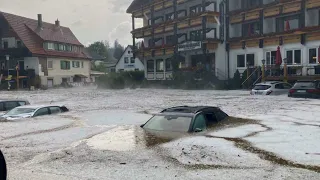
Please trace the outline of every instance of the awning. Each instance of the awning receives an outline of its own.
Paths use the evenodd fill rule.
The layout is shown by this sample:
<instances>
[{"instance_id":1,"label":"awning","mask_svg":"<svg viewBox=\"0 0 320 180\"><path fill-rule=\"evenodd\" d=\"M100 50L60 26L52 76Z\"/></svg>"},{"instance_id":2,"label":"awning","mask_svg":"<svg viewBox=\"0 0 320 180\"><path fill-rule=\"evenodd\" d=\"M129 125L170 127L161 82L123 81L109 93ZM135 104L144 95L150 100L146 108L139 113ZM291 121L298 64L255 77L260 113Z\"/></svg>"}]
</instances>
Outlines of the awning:
<instances>
[{"instance_id":1,"label":"awning","mask_svg":"<svg viewBox=\"0 0 320 180\"><path fill-rule=\"evenodd\" d=\"M87 76L80 74L76 74L75 77L85 78L89 78Z\"/></svg>"}]
</instances>

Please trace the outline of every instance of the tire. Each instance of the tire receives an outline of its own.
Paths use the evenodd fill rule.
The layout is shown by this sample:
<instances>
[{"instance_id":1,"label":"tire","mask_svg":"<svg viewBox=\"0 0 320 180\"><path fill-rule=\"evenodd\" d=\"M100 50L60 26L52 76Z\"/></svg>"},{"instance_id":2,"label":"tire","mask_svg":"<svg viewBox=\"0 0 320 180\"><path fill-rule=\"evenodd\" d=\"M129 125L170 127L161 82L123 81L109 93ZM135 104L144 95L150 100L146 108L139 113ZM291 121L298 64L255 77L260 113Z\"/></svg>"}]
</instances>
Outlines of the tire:
<instances>
[{"instance_id":1,"label":"tire","mask_svg":"<svg viewBox=\"0 0 320 180\"><path fill-rule=\"evenodd\" d=\"M6 180L7 178L7 173L6 162L4 157L0 149L0 180Z\"/></svg>"}]
</instances>

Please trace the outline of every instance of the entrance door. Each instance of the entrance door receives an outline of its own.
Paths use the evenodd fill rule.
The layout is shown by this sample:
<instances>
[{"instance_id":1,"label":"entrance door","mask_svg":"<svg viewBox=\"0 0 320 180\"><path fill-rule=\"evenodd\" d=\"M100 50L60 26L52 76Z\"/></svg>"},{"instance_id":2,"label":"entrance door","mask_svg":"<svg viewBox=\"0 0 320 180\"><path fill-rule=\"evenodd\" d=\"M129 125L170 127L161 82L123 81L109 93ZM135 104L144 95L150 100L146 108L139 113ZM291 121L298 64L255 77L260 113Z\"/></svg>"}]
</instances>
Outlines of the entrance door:
<instances>
[{"instance_id":1,"label":"entrance door","mask_svg":"<svg viewBox=\"0 0 320 180\"><path fill-rule=\"evenodd\" d=\"M266 67L273 67L271 66L275 65L276 57L276 51L267 51L266 54ZM265 75L272 75L272 71L269 71L269 73ZM269 68L265 69L268 70L268 69Z\"/></svg>"},{"instance_id":2,"label":"entrance door","mask_svg":"<svg viewBox=\"0 0 320 180\"><path fill-rule=\"evenodd\" d=\"M19 68L20 70L24 70L24 61L19 61Z\"/></svg>"},{"instance_id":3,"label":"entrance door","mask_svg":"<svg viewBox=\"0 0 320 180\"><path fill-rule=\"evenodd\" d=\"M48 88L52 88L53 86L53 79L49 79L48 78L47 83Z\"/></svg>"}]
</instances>

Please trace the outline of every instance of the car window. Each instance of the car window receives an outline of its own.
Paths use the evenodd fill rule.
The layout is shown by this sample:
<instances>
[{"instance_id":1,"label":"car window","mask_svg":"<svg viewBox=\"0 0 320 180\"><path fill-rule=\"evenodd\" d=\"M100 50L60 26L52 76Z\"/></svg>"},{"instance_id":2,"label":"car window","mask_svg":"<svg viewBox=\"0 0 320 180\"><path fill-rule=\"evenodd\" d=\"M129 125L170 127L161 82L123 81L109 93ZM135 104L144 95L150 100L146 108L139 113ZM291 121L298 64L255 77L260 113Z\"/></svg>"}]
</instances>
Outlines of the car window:
<instances>
[{"instance_id":1,"label":"car window","mask_svg":"<svg viewBox=\"0 0 320 180\"><path fill-rule=\"evenodd\" d=\"M285 90L286 89L291 89L293 87L289 84L283 84Z\"/></svg>"},{"instance_id":2,"label":"car window","mask_svg":"<svg viewBox=\"0 0 320 180\"><path fill-rule=\"evenodd\" d=\"M275 87L275 89L284 89L284 86L281 82L280 84L276 84Z\"/></svg>"},{"instance_id":3,"label":"car window","mask_svg":"<svg viewBox=\"0 0 320 180\"><path fill-rule=\"evenodd\" d=\"M52 114L60 113L61 112L60 107L51 107L49 108L51 113Z\"/></svg>"},{"instance_id":4,"label":"car window","mask_svg":"<svg viewBox=\"0 0 320 180\"><path fill-rule=\"evenodd\" d=\"M315 83L313 82L297 82L296 84L295 82L294 88L314 88L315 87Z\"/></svg>"},{"instance_id":5,"label":"car window","mask_svg":"<svg viewBox=\"0 0 320 180\"><path fill-rule=\"evenodd\" d=\"M269 85L255 85L253 89L254 90L266 90L272 87Z\"/></svg>"},{"instance_id":6,"label":"car window","mask_svg":"<svg viewBox=\"0 0 320 180\"><path fill-rule=\"evenodd\" d=\"M143 128L151 130L162 131L182 132L188 132L189 130L192 119L192 117L188 117L171 115L157 115L153 117L144 125L144 127Z\"/></svg>"},{"instance_id":7,"label":"car window","mask_svg":"<svg viewBox=\"0 0 320 180\"><path fill-rule=\"evenodd\" d=\"M38 110L37 110L34 115L35 116L39 116L48 115L49 113L49 112L48 108L42 108Z\"/></svg>"},{"instance_id":8,"label":"car window","mask_svg":"<svg viewBox=\"0 0 320 180\"><path fill-rule=\"evenodd\" d=\"M194 131L197 129L206 130L207 126L206 125L206 120L204 115L202 114L198 114L200 115L197 115L194 121L193 130Z\"/></svg>"},{"instance_id":9,"label":"car window","mask_svg":"<svg viewBox=\"0 0 320 180\"><path fill-rule=\"evenodd\" d=\"M26 105L26 102L24 101L20 101L17 103L21 106Z\"/></svg>"},{"instance_id":10,"label":"car window","mask_svg":"<svg viewBox=\"0 0 320 180\"><path fill-rule=\"evenodd\" d=\"M5 111L4 107L4 103L1 102L0 105L0 111Z\"/></svg>"},{"instance_id":11,"label":"car window","mask_svg":"<svg viewBox=\"0 0 320 180\"><path fill-rule=\"evenodd\" d=\"M17 102L5 102L5 110L7 111L12 109L18 106Z\"/></svg>"},{"instance_id":12,"label":"car window","mask_svg":"<svg viewBox=\"0 0 320 180\"><path fill-rule=\"evenodd\" d=\"M221 121L228 117L228 115L219 109L220 110L216 110L215 113L215 115L218 121Z\"/></svg>"}]
</instances>

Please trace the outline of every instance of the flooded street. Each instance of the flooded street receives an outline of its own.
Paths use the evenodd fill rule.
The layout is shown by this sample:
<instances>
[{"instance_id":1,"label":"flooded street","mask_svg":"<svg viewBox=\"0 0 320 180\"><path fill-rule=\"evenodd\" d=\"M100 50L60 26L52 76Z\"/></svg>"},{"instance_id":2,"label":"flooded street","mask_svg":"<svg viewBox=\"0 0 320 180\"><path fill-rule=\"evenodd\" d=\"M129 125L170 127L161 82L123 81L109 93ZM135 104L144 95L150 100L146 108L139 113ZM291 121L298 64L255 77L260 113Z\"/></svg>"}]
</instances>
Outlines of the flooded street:
<instances>
[{"instance_id":1,"label":"flooded street","mask_svg":"<svg viewBox=\"0 0 320 180\"><path fill-rule=\"evenodd\" d=\"M51 116L28 119L12 122L0 122L0 147L7 159L9 168L9 179L18 180L30 179L35 180L46 179L50 180L63 179L69 180L106 179L212 179L212 177L222 179L320 179L320 163L319 148L320 129L319 108L320 104L318 100L291 99L285 96L266 97L252 96L246 91L193 91L144 89L111 91L107 90L85 89L57 89L56 90L25 92L0 92L2 98L20 98L27 99L33 104L43 104L53 102L64 103L71 111L59 116ZM183 105L202 105L217 106L233 117L221 122L200 135L195 135L176 133L145 132L141 127L151 116L165 108Z\"/></svg>"}]
</instances>

